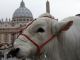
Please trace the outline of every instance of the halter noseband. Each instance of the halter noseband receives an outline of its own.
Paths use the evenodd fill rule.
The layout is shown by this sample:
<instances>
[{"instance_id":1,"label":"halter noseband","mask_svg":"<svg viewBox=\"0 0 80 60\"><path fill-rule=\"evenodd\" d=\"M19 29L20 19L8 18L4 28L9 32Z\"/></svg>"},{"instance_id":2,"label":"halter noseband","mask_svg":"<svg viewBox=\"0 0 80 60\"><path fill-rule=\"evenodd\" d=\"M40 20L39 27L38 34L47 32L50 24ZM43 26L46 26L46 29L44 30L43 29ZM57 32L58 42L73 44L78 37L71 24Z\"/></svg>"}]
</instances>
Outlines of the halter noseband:
<instances>
[{"instance_id":1,"label":"halter noseband","mask_svg":"<svg viewBox=\"0 0 80 60\"><path fill-rule=\"evenodd\" d=\"M40 55L42 53L41 50L43 47L51 41L53 40L53 38L57 36L57 34L53 35L47 40L46 39L46 43L45 41L42 45L38 45L35 41L34 43L34 39L33 41L28 35L24 34L19 34L25 37L26 38L37 47L37 52L35 53ZM35 21L32 21L32 22L28 24L26 28L27 28Z\"/></svg>"}]
</instances>

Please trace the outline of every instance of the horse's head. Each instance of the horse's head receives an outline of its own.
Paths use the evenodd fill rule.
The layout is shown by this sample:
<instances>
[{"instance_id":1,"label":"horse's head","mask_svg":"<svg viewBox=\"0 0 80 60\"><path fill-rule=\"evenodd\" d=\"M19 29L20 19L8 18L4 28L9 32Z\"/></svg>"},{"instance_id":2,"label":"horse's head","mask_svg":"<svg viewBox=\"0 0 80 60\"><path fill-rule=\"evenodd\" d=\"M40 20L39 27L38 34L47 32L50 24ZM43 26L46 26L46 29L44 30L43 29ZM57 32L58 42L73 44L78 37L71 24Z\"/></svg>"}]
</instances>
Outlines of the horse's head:
<instances>
[{"instance_id":1,"label":"horse's head","mask_svg":"<svg viewBox=\"0 0 80 60\"><path fill-rule=\"evenodd\" d=\"M52 45L54 40L55 40L58 39L56 37L58 30L60 29L57 21L54 19L48 16L49 17L44 16L44 17L37 18L36 20L29 24L27 28L23 30L22 34L20 35L19 36L15 41L14 43L14 47L15 49L11 52L14 52L14 55L18 57L21 58L27 58L25 57L30 58L34 58L35 56L39 56L43 54L45 50L46 52L48 46L50 50L51 47L50 46ZM71 22L68 22L68 24L69 26ZM69 27L65 28L68 29L68 28ZM61 23L61 25L60 28L62 25ZM59 29L56 28L58 27ZM63 25L65 25L64 23ZM53 41L53 37L54 39ZM15 54L16 52L16 55Z\"/></svg>"}]
</instances>

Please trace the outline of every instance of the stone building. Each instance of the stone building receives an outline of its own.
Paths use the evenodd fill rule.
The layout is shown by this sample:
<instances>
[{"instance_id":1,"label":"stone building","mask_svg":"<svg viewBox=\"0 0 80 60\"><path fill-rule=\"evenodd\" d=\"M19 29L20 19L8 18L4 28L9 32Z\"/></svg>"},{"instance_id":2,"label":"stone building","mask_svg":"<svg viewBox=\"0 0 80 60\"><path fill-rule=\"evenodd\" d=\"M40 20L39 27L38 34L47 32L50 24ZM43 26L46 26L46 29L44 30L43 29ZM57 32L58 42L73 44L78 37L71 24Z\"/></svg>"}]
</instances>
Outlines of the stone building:
<instances>
[{"instance_id":1,"label":"stone building","mask_svg":"<svg viewBox=\"0 0 80 60\"><path fill-rule=\"evenodd\" d=\"M28 8L27 9L23 0L22 0L20 4L20 7L16 9L14 13L13 12L13 16L11 20L6 18L5 22L4 20L3 22L3 18L0 22L0 43L5 43L5 42L10 44L11 43L15 40L15 37L16 39L19 34L20 30L24 29L28 23L29 22L33 20L33 16L31 12Z\"/></svg>"}]
</instances>

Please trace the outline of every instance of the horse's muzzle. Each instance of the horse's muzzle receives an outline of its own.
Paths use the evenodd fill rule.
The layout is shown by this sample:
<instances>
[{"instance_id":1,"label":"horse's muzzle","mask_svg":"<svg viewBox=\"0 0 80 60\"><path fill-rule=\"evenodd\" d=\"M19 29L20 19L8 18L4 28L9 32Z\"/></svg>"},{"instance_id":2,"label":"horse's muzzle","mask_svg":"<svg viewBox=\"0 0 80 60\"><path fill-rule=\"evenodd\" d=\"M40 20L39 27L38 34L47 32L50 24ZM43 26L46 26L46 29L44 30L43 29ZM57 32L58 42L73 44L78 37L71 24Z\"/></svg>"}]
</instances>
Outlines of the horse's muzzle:
<instances>
[{"instance_id":1,"label":"horse's muzzle","mask_svg":"<svg viewBox=\"0 0 80 60\"><path fill-rule=\"evenodd\" d=\"M10 51L7 55L7 58L13 57L17 57L17 55L20 49L19 48L15 48L11 50Z\"/></svg>"}]
</instances>

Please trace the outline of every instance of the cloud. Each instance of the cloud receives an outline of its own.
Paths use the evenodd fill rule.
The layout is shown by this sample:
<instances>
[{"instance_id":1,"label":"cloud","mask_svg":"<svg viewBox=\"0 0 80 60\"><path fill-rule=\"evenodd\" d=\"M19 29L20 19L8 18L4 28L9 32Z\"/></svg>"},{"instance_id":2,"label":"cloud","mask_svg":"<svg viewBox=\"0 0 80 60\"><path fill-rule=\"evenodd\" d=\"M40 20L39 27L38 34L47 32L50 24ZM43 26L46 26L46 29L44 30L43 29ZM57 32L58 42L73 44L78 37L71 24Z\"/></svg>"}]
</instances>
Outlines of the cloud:
<instances>
[{"instance_id":1,"label":"cloud","mask_svg":"<svg viewBox=\"0 0 80 60\"><path fill-rule=\"evenodd\" d=\"M58 0L60 1L56 0L55 0L54 7L53 11L52 9L51 11L53 15L57 16L58 19L62 19L69 16L73 16L78 13L80 13L79 9L80 10L79 4L80 6L80 1L72 0Z\"/></svg>"},{"instance_id":2,"label":"cloud","mask_svg":"<svg viewBox=\"0 0 80 60\"><path fill-rule=\"evenodd\" d=\"M51 13L54 17L60 19L60 20L66 17L70 16L74 16L76 14L80 13L80 0L48 0L50 1ZM16 8L17 9L20 5L21 0L10 0L4 1L6 0L1 0L0 3L0 18L4 18L8 17L9 18L10 17L11 18ZM35 18L42 14L43 13L45 13L46 9L45 11L46 7L45 9L46 0L24 0L25 4L28 9L30 9L33 14Z\"/></svg>"}]
</instances>

